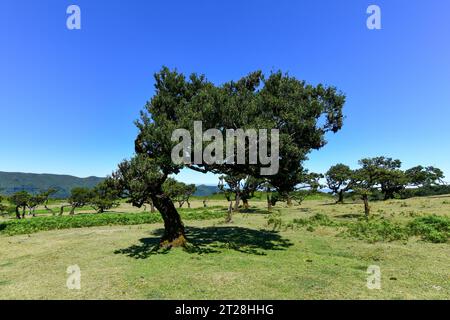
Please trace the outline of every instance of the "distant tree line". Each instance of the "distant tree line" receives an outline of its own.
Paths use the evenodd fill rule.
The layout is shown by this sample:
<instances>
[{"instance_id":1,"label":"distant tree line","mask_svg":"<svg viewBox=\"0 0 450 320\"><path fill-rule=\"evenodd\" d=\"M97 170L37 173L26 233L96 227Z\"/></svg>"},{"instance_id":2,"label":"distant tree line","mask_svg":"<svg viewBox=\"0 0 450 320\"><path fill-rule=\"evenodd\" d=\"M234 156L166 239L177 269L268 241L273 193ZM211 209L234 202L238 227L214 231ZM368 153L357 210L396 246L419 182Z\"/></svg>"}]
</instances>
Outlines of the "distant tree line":
<instances>
[{"instance_id":1,"label":"distant tree line","mask_svg":"<svg viewBox=\"0 0 450 320\"><path fill-rule=\"evenodd\" d=\"M31 216L36 216L35 210L39 206L43 206L47 211L53 215L63 215L66 207L70 208L69 215L75 214L75 210L83 207L88 206L101 213L118 206L121 198L125 198L129 200L126 194L121 194L116 186L111 179L106 179L101 182L91 189L84 187L77 187L72 189L66 204L61 205L58 212L48 206L49 198L58 191L55 189L50 189L36 194L32 194L24 190L16 192L8 197L0 195L0 213L15 213L17 219L24 219L27 213ZM190 198L196 192L196 187L192 184L188 185L170 178L164 184L164 190L174 201L178 202L180 209L186 203L190 208ZM151 206L152 213L156 211L150 199L147 203ZM2 203L3 199L9 202L9 207Z\"/></svg>"},{"instance_id":2,"label":"distant tree line","mask_svg":"<svg viewBox=\"0 0 450 320\"><path fill-rule=\"evenodd\" d=\"M364 204L364 210L367 217L370 213L369 199L376 194L381 194L384 200L394 199L396 197L404 198L416 194L414 190L430 190L429 194L435 187L449 190L444 185L444 175L441 169L431 166L426 167L418 166L405 170L401 169L401 160L380 156L382 157L366 158L359 161L360 168L353 170L348 166L343 164L338 164L333 166L327 171L325 175L327 186L337 197L337 203L344 203L344 194L351 192L360 196Z\"/></svg>"}]
</instances>

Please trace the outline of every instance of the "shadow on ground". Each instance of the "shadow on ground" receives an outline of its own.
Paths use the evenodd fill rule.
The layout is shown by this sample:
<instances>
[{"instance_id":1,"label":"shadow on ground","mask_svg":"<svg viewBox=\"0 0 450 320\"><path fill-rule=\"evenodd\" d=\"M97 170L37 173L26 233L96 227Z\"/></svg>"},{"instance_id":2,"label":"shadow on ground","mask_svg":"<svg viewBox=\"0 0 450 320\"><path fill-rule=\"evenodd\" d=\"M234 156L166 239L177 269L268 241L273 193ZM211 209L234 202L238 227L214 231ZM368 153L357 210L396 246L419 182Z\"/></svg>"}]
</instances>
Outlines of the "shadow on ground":
<instances>
[{"instance_id":1,"label":"shadow on ground","mask_svg":"<svg viewBox=\"0 0 450 320\"><path fill-rule=\"evenodd\" d=\"M240 227L210 227L202 228L190 227L186 229L186 234L190 244L184 250L189 253L202 254L219 253L225 249L234 250L245 254L266 255L265 251L270 250L284 250L293 244L290 241L283 238L275 231L257 230ZM145 259L154 254L164 254L168 253L170 249L159 249L159 241L164 229L159 229L152 233L156 237L144 238L139 240L141 244L133 245L124 249L116 250L114 254L123 254L136 259Z\"/></svg>"}]
</instances>

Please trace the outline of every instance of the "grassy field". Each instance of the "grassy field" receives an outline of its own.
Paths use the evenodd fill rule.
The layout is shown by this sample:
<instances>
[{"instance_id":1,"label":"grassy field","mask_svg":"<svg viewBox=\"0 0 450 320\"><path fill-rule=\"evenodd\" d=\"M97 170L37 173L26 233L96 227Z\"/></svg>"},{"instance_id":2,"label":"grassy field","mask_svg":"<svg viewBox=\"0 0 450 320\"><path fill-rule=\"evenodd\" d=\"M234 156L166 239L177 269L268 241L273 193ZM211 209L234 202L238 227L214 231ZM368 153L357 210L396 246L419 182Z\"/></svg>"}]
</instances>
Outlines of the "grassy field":
<instances>
[{"instance_id":1,"label":"grassy field","mask_svg":"<svg viewBox=\"0 0 450 320\"><path fill-rule=\"evenodd\" d=\"M269 215L264 208L264 202L252 202L251 212L234 214L232 224L223 224L223 218L185 221L191 246L186 250L155 251L162 228L162 224L119 225L48 231L14 236L0 235L0 295L6 299L450 299L450 243L430 243L417 237L394 241L372 242L342 235L344 229L343 225L357 223L362 214L362 206L359 202L333 206L331 199L307 200L302 205L289 208L283 204L277 205L275 214ZM372 203L372 210L377 219L383 218L405 226L414 219L429 215L447 216L450 210L450 195ZM81 270L81 290L68 290L66 286L66 268L71 265L78 265ZM366 285L369 265L378 265L381 269L381 290L369 290ZM310 225L300 226L290 223L296 219L310 219L318 214L325 215L338 226ZM137 212L136 208L123 203L115 212ZM208 205L226 207L226 202L221 200L211 200ZM202 201L195 200L192 208L203 207ZM268 224L275 218L280 225Z\"/></svg>"}]
</instances>

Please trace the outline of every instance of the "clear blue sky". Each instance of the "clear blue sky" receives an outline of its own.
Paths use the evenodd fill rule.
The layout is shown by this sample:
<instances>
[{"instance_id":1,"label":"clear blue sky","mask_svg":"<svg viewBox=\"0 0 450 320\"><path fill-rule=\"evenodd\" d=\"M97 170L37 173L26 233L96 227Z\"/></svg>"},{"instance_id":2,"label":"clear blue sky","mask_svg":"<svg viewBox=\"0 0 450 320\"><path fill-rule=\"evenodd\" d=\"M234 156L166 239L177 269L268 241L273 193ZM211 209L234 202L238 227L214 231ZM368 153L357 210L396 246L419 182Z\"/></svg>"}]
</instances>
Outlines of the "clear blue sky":
<instances>
[{"instance_id":1,"label":"clear blue sky","mask_svg":"<svg viewBox=\"0 0 450 320\"><path fill-rule=\"evenodd\" d=\"M341 161L355 167L361 157L384 155L401 159L406 167L422 164L440 166L450 179L450 1L444 0L353 0L276 1L250 0L243 1L101 0L3 0L0 12L0 128L1 132L0 171L12 171L71 174L81 176L109 174L119 161L132 155L136 129L133 124L144 104L153 94L153 75L163 64L186 73L194 72L205 73L209 79L218 84L241 76L259 68L266 72L279 69L315 84L320 82L336 86L347 94L346 118L343 130L329 139L329 144L321 150L311 154L307 167L313 171L324 172L331 165ZM366 25L366 8L371 4L380 5L382 12L382 30L367 30ZM72 3L81 7L82 29L70 31L66 27L66 9ZM214 177L183 171L181 181L216 184Z\"/></svg>"}]
</instances>

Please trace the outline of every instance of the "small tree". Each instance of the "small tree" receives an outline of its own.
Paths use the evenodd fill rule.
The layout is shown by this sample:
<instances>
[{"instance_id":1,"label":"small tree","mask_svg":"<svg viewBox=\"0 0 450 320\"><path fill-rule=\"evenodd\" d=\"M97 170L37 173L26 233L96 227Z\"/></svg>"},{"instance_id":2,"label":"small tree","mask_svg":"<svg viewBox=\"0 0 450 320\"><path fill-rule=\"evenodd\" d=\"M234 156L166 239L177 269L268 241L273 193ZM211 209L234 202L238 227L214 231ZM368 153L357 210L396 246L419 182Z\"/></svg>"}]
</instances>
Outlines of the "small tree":
<instances>
[{"instance_id":1,"label":"small tree","mask_svg":"<svg viewBox=\"0 0 450 320\"><path fill-rule=\"evenodd\" d=\"M98 213L102 213L110 209L119 206L119 201L118 203L119 197L118 192L109 181L108 179L103 181L96 185L92 191L91 196L89 203Z\"/></svg>"},{"instance_id":2,"label":"small tree","mask_svg":"<svg viewBox=\"0 0 450 320\"><path fill-rule=\"evenodd\" d=\"M383 167L383 163L385 162L384 157L378 157L376 158L366 158L359 161L361 168L354 171L353 175L352 188L355 192L359 194L364 203L364 210L366 218L368 218L370 214L370 210L369 199L370 195L375 191L379 189L380 181L382 174L385 174L386 170Z\"/></svg>"},{"instance_id":3,"label":"small tree","mask_svg":"<svg viewBox=\"0 0 450 320\"><path fill-rule=\"evenodd\" d=\"M248 175L244 182L241 192L241 197L243 204L243 205L246 210L249 209L249 202L248 204L249 199L253 198L257 190L261 189L262 186L264 182L264 179L259 179Z\"/></svg>"},{"instance_id":4,"label":"small tree","mask_svg":"<svg viewBox=\"0 0 450 320\"><path fill-rule=\"evenodd\" d=\"M36 195L30 195L29 199L27 203L27 206L29 210L29 215L32 215L33 217L37 216L35 214L36 207L39 205L40 205L44 204L45 200L45 198L43 194L40 194Z\"/></svg>"},{"instance_id":5,"label":"small tree","mask_svg":"<svg viewBox=\"0 0 450 320\"><path fill-rule=\"evenodd\" d=\"M48 207L49 200L51 196L55 194L55 193L59 191L55 188L49 188L48 190L42 193L41 192L41 196L44 198L43 204L45 209L50 212L53 214L51 215L55 215L55 214L54 210Z\"/></svg>"},{"instance_id":6,"label":"small tree","mask_svg":"<svg viewBox=\"0 0 450 320\"><path fill-rule=\"evenodd\" d=\"M344 203L344 194L351 189L352 185L352 177L353 171L346 165L342 164L338 164L333 166L326 172L325 176L327 183L328 188L336 195L338 196L336 203Z\"/></svg>"},{"instance_id":7,"label":"small tree","mask_svg":"<svg viewBox=\"0 0 450 320\"><path fill-rule=\"evenodd\" d=\"M24 191L20 191L15 193L9 198L9 202L15 206L15 211L17 219L24 219L25 217L26 209L30 200L31 196L28 192ZM19 209L22 208L22 215L21 217Z\"/></svg>"},{"instance_id":8,"label":"small tree","mask_svg":"<svg viewBox=\"0 0 450 320\"><path fill-rule=\"evenodd\" d=\"M288 206L292 206L292 201L296 201L300 205L306 197L312 193L316 192L321 187L320 180L324 175L316 173L310 172L305 169L301 175L298 175L297 179L299 179L297 184L289 192L287 189L279 188L273 186L269 183L266 182L264 185L267 193L268 211L271 211L272 206L275 206L277 202L281 201L285 201Z\"/></svg>"},{"instance_id":9,"label":"small tree","mask_svg":"<svg viewBox=\"0 0 450 320\"><path fill-rule=\"evenodd\" d=\"M186 202L190 209L190 205L189 198L194 194L196 190L196 186L193 184L188 185L184 183L177 181L172 178L168 178L163 185L163 191L174 201L178 202L180 209Z\"/></svg>"},{"instance_id":10,"label":"small tree","mask_svg":"<svg viewBox=\"0 0 450 320\"><path fill-rule=\"evenodd\" d=\"M75 209L78 208L82 207L90 203L92 200L93 195L91 190L87 188L80 187L76 187L71 190L71 195L68 200L69 204L71 208L70 213L71 216L75 213ZM61 206L60 215L62 215L66 206Z\"/></svg>"},{"instance_id":11,"label":"small tree","mask_svg":"<svg viewBox=\"0 0 450 320\"><path fill-rule=\"evenodd\" d=\"M241 189L241 181L244 177L244 175L224 175L219 178L219 182L218 187L225 196L229 204L227 214L227 216L224 222L228 223L232 222L232 210L238 211L240 201ZM233 199L234 201L234 209L233 206Z\"/></svg>"}]
</instances>

